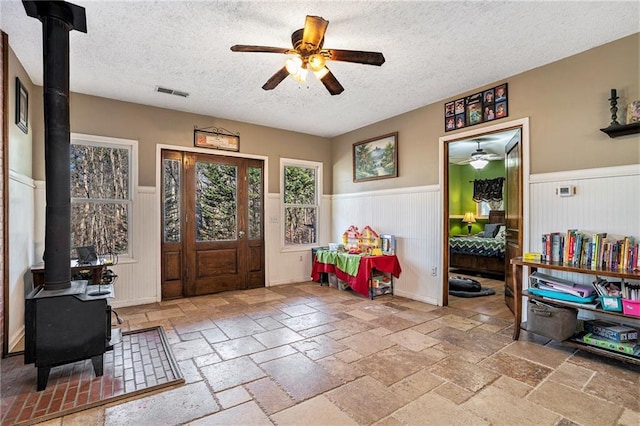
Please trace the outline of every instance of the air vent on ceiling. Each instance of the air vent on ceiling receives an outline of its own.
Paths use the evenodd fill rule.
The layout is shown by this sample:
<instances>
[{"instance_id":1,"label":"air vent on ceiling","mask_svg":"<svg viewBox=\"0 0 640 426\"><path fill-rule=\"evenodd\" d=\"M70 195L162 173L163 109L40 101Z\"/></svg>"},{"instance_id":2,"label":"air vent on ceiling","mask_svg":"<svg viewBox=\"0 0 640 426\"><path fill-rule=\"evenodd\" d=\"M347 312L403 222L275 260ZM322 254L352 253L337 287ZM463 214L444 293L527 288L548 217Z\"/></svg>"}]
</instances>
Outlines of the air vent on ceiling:
<instances>
[{"instance_id":1,"label":"air vent on ceiling","mask_svg":"<svg viewBox=\"0 0 640 426\"><path fill-rule=\"evenodd\" d=\"M170 94L173 95L183 97L185 98L189 96L189 93L182 91L180 91L163 87L160 86L156 86L156 91L160 93Z\"/></svg>"}]
</instances>

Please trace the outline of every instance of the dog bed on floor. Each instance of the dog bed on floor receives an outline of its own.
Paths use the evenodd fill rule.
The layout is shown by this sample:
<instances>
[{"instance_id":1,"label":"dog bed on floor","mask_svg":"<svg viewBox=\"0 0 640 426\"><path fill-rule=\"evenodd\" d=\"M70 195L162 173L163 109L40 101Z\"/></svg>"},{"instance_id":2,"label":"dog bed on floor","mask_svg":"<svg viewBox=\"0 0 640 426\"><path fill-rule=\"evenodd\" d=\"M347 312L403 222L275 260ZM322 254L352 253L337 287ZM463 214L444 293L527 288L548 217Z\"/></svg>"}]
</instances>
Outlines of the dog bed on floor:
<instances>
[{"instance_id":1,"label":"dog bed on floor","mask_svg":"<svg viewBox=\"0 0 640 426\"><path fill-rule=\"evenodd\" d=\"M449 294L459 297L478 297L496 294L494 290L490 288L483 289L478 281L473 279L458 276L458 277L449 277Z\"/></svg>"}]
</instances>

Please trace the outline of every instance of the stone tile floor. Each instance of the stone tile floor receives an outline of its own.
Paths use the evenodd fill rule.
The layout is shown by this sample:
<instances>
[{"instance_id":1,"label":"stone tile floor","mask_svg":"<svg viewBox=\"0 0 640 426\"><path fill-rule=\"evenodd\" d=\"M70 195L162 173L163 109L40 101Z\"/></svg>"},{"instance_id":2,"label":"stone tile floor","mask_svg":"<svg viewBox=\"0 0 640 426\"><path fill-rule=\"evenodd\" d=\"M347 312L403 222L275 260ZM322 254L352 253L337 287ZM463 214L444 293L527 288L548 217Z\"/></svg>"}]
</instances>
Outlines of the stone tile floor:
<instances>
[{"instance_id":1,"label":"stone tile floor","mask_svg":"<svg viewBox=\"0 0 640 426\"><path fill-rule=\"evenodd\" d=\"M219 425L425 425L640 425L640 369L562 346L523 331L519 341L511 341L512 324L507 315L494 316L456 307L438 307L395 296L383 296L372 301L355 294L310 282L220 294L117 309L127 330L163 325L187 384L182 387L128 401L100 407L44 423L48 425L172 425L176 424Z\"/></svg>"}]
</instances>

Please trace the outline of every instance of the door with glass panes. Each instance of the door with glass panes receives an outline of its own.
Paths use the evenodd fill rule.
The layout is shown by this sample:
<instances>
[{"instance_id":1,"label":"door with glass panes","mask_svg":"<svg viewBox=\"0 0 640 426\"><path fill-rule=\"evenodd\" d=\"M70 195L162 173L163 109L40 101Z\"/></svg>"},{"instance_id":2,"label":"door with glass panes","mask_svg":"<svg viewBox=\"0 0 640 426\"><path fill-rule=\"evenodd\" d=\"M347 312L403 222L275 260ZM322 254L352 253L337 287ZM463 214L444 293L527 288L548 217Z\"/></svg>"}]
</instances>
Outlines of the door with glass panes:
<instances>
[{"instance_id":1,"label":"door with glass panes","mask_svg":"<svg viewBox=\"0 0 640 426\"><path fill-rule=\"evenodd\" d=\"M223 156L171 151L163 151L162 234L162 299L209 294L224 291L263 287L265 279L264 264L264 229L263 162L259 160Z\"/></svg>"}]
</instances>

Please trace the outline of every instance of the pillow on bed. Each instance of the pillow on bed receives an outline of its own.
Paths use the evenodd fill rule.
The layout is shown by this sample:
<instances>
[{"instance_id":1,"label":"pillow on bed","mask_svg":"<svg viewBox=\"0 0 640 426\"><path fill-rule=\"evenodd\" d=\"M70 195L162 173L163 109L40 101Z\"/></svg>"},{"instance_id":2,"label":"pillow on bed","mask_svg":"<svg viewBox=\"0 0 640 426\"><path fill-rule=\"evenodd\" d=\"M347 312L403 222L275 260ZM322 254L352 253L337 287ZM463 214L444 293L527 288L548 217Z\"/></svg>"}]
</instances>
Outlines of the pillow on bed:
<instances>
[{"instance_id":1,"label":"pillow on bed","mask_svg":"<svg viewBox=\"0 0 640 426\"><path fill-rule=\"evenodd\" d=\"M500 241L505 242L506 235L506 226L500 226L498 231L495 237L494 237L495 239Z\"/></svg>"},{"instance_id":2,"label":"pillow on bed","mask_svg":"<svg viewBox=\"0 0 640 426\"><path fill-rule=\"evenodd\" d=\"M504 225L505 224L498 223L496 224L486 224L484 228L484 237L487 238L494 238L497 234L500 226Z\"/></svg>"}]
</instances>

